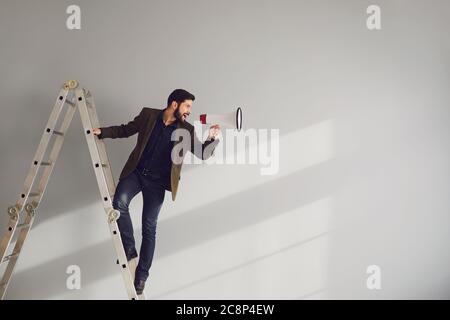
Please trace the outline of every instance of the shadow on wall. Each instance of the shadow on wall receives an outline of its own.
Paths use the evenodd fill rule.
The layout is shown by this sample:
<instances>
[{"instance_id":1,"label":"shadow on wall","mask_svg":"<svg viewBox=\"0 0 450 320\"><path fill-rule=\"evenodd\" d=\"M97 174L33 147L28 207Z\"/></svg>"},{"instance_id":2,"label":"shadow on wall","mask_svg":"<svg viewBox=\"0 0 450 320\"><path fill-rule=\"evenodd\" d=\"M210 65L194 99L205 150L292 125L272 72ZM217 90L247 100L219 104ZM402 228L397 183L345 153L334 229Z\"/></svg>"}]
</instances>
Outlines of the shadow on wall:
<instances>
[{"instance_id":1,"label":"shadow on wall","mask_svg":"<svg viewBox=\"0 0 450 320\"><path fill-rule=\"evenodd\" d=\"M166 256L226 234L271 218L275 216L315 201L331 194L338 189L342 182L345 169L337 158L296 172L292 174L208 204L204 206L161 222L158 227L160 235L157 239L157 243L159 256ZM50 298L65 291L66 274L60 272L75 261L83 270L83 282L87 285L92 284L109 275L119 272L114 259L112 243L108 240L30 269L14 275L9 289L7 298L37 298L41 299ZM111 259L111 263L106 263L101 268L96 261L106 261ZM273 201L273 194L279 194L279 201ZM287 186L296 186L294 190L286 190ZM227 215L222 214L227 211Z\"/></svg>"},{"instance_id":2,"label":"shadow on wall","mask_svg":"<svg viewBox=\"0 0 450 320\"><path fill-rule=\"evenodd\" d=\"M188 283L184 285L180 286L175 289L169 290L159 294L151 297L153 299L164 299L164 297L191 287L212 279L245 267L260 262L265 259L281 254L314 241L315 240L330 234L330 232L324 232L319 234L302 241L281 248L275 252L270 252L272 253L262 255L257 258L252 259L228 269L220 271L208 276ZM319 291L313 291L315 292L310 292L298 298L299 300L304 299ZM170 297L167 299L171 299Z\"/></svg>"}]
</instances>

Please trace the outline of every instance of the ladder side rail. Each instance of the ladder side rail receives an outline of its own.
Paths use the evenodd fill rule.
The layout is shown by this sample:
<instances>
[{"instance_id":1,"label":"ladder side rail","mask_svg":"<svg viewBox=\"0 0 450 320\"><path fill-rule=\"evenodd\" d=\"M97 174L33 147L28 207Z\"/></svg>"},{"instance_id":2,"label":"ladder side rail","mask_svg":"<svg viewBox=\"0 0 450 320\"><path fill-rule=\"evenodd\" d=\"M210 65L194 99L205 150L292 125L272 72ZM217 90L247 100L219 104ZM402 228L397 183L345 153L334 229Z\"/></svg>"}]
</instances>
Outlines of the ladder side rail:
<instances>
[{"instance_id":1,"label":"ladder side rail","mask_svg":"<svg viewBox=\"0 0 450 320\"><path fill-rule=\"evenodd\" d=\"M103 200L102 203L107 215L108 224L113 241L114 246L119 262L121 268L121 272L127 293L130 299L140 299L136 293L131 273L128 264L125 252L123 247L119 229L117 224L118 212L112 208L112 200L109 192L105 175L101 163L100 154L95 140L96 138L92 132L93 127L86 102L86 97L83 89L76 89L75 93L80 115L83 125L85 135L93 164L94 170L101 196Z\"/></svg>"}]
</instances>

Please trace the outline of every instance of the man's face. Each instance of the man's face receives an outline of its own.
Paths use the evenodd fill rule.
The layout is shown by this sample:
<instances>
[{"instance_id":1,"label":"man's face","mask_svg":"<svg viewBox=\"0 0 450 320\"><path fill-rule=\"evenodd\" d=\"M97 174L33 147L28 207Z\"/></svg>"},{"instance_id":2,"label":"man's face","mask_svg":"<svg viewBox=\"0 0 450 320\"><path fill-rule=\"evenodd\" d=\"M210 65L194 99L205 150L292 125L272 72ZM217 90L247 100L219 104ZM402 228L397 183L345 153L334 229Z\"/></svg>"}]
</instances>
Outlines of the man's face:
<instances>
[{"instance_id":1,"label":"man's face","mask_svg":"<svg viewBox=\"0 0 450 320\"><path fill-rule=\"evenodd\" d=\"M186 100L177 106L174 113L176 118L181 121L184 122L190 114L191 113L192 103L194 101L190 100Z\"/></svg>"}]
</instances>

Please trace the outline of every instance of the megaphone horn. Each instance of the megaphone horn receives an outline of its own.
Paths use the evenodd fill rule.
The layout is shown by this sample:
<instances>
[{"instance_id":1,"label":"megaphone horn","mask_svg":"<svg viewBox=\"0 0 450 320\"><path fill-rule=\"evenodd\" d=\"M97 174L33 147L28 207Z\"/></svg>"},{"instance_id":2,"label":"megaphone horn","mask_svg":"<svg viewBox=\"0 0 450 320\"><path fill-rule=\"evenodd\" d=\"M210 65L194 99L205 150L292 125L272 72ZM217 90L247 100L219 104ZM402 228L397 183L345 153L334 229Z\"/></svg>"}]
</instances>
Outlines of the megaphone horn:
<instances>
[{"instance_id":1,"label":"megaphone horn","mask_svg":"<svg viewBox=\"0 0 450 320\"><path fill-rule=\"evenodd\" d=\"M203 124L218 124L222 126L237 129L239 132L242 128L242 110L239 106L236 111L228 113L220 114L200 114L200 122Z\"/></svg>"}]
</instances>

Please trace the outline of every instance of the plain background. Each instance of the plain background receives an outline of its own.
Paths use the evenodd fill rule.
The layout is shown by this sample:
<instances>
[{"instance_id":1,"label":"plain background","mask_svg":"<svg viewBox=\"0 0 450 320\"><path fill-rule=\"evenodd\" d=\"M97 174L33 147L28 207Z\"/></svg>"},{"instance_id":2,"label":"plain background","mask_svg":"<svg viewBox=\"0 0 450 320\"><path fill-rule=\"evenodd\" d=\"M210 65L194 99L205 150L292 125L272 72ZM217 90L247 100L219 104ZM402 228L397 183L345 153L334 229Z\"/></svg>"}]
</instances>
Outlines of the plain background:
<instances>
[{"instance_id":1,"label":"plain background","mask_svg":"<svg viewBox=\"0 0 450 320\"><path fill-rule=\"evenodd\" d=\"M93 92L102 127L131 121L144 106L163 108L172 89L183 88L196 94L191 122L200 114L229 112L239 105L244 109L244 128L280 129L280 171L274 176L261 176L260 165L193 165L184 167L177 201L173 203L168 192L158 223L155 258L145 291L151 299L385 299L450 298L449 201L450 179L450 62L450 3L446 1L370 1L360 0L332 1L266 0L112 1L0 0L0 169L0 202L4 213L0 217L2 232L8 221L6 209L17 200L61 84L68 79L76 79ZM127 299L114 253L79 116L76 112L38 212L35 225L24 248L7 294L7 299ZM117 178L136 141L136 137L105 141L114 174ZM381 7L382 30L371 31L366 28L366 8L373 3ZM82 30L66 29L66 8L73 3L81 7ZM66 268L72 264L81 267L81 290L68 290ZM367 266L378 265L381 271L381 290L367 289ZM142 199L140 193L130 205L139 242Z\"/></svg>"}]
</instances>

